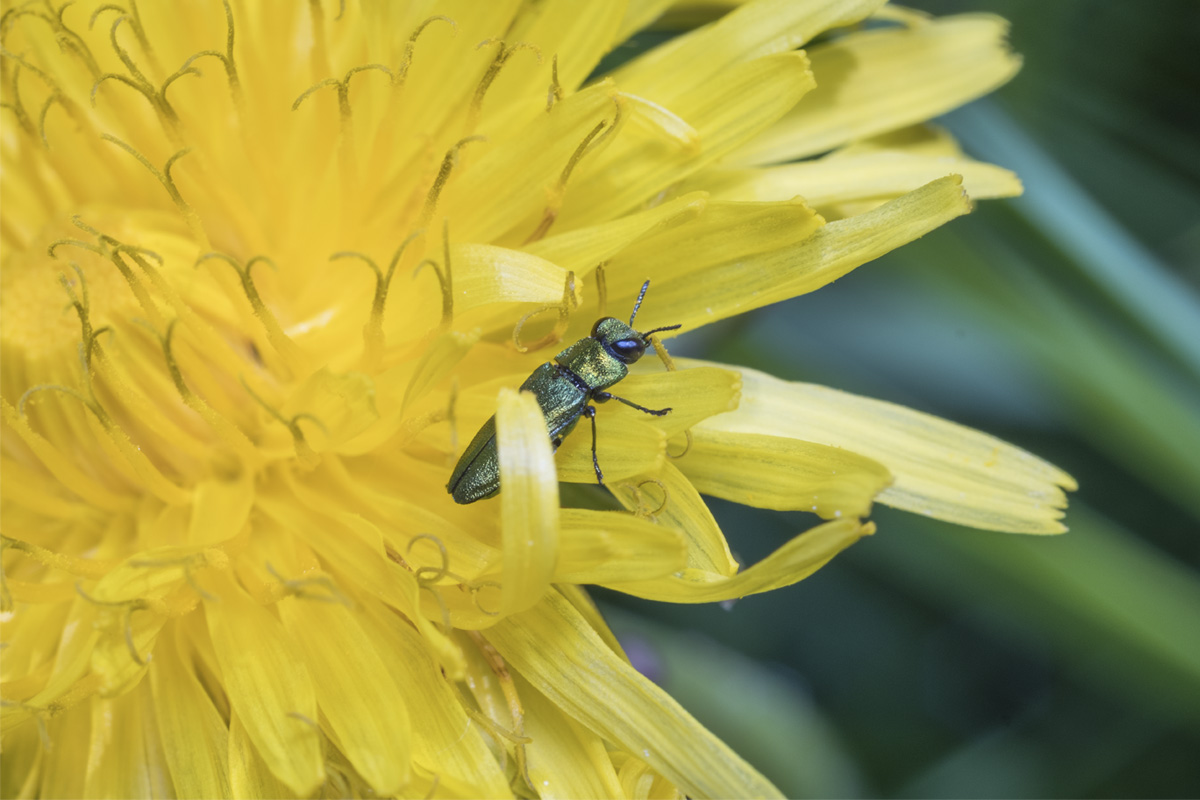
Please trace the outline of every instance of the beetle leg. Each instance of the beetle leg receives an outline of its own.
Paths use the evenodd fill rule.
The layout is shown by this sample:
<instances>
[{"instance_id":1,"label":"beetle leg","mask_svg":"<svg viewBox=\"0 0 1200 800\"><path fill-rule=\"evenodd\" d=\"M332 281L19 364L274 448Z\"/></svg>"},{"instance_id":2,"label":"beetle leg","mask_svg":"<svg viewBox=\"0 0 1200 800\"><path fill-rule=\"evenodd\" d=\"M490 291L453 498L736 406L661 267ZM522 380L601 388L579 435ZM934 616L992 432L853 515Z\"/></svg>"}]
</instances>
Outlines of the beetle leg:
<instances>
[{"instance_id":1,"label":"beetle leg","mask_svg":"<svg viewBox=\"0 0 1200 800\"><path fill-rule=\"evenodd\" d=\"M652 415L659 416L664 416L672 410L672 407L656 410L647 408L621 397L612 394L608 392L598 392L593 394L593 399L600 402L605 402L611 399L614 399L628 406Z\"/></svg>"},{"instance_id":2,"label":"beetle leg","mask_svg":"<svg viewBox=\"0 0 1200 800\"><path fill-rule=\"evenodd\" d=\"M592 434L592 452L594 469L596 474L599 485L604 485L604 481L602 472L599 466L597 454L597 437L595 415L596 417L596 410L594 406L588 405L583 408L582 414L590 419L591 424Z\"/></svg>"}]
</instances>

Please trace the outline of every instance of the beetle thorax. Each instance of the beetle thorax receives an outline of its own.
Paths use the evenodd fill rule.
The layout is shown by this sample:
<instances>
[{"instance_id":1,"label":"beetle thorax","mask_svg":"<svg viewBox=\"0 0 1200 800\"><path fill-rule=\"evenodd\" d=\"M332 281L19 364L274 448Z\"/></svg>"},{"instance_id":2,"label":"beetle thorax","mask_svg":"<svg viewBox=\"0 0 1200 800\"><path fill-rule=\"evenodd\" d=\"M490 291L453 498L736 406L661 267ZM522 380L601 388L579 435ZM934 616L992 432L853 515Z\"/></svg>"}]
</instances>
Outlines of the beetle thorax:
<instances>
[{"instance_id":1,"label":"beetle thorax","mask_svg":"<svg viewBox=\"0 0 1200 800\"><path fill-rule=\"evenodd\" d=\"M622 380L628 373L628 368L623 362L613 356L597 339L585 338L576 342L559 353L554 361L572 371L591 390L603 390Z\"/></svg>"}]
</instances>

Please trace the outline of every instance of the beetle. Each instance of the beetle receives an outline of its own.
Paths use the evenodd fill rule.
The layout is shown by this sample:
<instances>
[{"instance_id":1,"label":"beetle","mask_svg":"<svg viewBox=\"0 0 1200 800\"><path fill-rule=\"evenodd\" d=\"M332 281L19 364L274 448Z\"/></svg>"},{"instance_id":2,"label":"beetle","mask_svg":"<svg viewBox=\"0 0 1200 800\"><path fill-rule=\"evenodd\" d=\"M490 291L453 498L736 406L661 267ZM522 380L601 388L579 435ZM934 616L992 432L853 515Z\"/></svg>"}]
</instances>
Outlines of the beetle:
<instances>
[{"instance_id":1,"label":"beetle","mask_svg":"<svg viewBox=\"0 0 1200 800\"><path fill-rule=\"evenodd\" d=\"M670 412L672 408L650 409L606 391L627 376L629 366L641 359L650 343L649 336L658 332L680 329L680 324L657 328L642 334L633 328L634 320L650 284L648 279L642 286L627 324L613 317L603 317L595 322L588 337L579 340L556 355L552 361L539 365L519 389L533 393L545 418L552 447L556 451L564 439L575 427L581 416L591 420L593 464L599 485L605 484L596 453L596 410L592 402L601 403L614 400L654 416L662 416ZM446 487L456 503L467 504L496 496L500 490L499 461L496 440L495 415L481 427L461 456Z\"/></svg>"}]
</instances>

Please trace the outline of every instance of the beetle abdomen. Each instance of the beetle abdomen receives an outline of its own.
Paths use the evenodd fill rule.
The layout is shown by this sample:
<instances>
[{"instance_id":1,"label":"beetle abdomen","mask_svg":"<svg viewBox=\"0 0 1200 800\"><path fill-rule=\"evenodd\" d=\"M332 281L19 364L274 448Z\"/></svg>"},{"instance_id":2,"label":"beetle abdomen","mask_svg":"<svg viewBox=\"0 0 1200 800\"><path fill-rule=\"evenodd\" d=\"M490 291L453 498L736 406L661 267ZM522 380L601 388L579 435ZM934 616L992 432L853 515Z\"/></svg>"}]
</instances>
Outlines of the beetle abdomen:
<instances>
[{"instance_id":1,"label":"beetle abdomen","mask_svg":"<svg viewBox=\"0 0 1200 800\"><path fill-rule=\"evenodd\" d=\"M474 437L460 458L452 474L447 487L456 503L467 504L491 497L498 493L500 487L498 453L495 443L495 416L487 420Z\"/></svg>"}]
</instances>

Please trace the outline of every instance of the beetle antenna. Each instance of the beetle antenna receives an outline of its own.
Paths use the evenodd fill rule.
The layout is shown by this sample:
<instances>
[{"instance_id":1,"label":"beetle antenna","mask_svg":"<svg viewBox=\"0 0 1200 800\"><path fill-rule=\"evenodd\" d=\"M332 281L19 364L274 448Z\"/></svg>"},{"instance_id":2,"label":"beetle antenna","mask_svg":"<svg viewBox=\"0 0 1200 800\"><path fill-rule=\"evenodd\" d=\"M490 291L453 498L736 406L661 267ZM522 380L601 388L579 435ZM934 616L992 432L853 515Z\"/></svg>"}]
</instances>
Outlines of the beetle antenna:
<instances>
[{"instance_id":1,"label":"beetle antenna","mask_svg":"<svg viewBox=\"0 0 1200 800\"><path fill-rule=\"evenodd\" d=\"M643 285L632 311L629 324L632 328L634 319L639 309L643 299L648 289L650 282L648 278Z\"/></svg>"},{"instance_id":2,"label":"beetle antenna","mask_svg":"<svg viewBox=\"0 0 1200 800\"><path fill-rule=\"evenodd\" d=\"M643 339L647 339L652 334L665 331L676 330L682 327L682 323L673 325L656 328L650 331L640 334Z\"/></svg>"}]
</instances>

